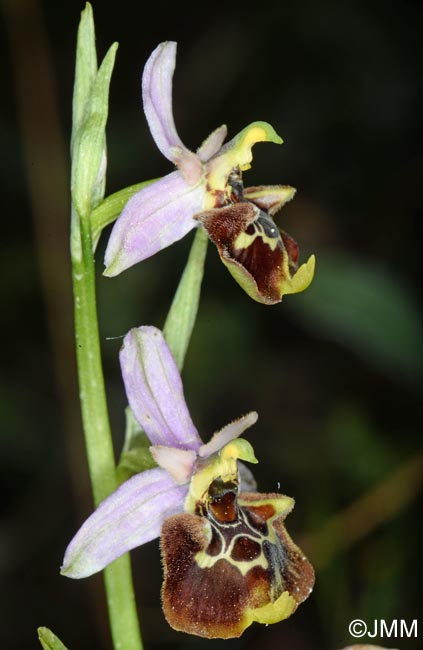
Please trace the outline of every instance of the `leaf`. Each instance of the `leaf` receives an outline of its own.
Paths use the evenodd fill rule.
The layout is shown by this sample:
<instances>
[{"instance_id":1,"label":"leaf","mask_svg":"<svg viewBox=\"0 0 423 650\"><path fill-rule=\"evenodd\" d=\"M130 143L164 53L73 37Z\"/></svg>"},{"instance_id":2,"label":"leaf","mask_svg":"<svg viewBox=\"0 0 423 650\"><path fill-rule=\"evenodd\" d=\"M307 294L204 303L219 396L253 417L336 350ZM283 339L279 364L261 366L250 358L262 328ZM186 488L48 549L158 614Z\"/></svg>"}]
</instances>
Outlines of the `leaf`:
<instances>
[{"instance_id":1,"label":"leaf","mask_svg":"<svg viewBox=\"0 0 423 650\"><path fill-rule=\"evenodd\" d=\"M39 640L44 650L67 650L66 646L62 643L58 637L48 628L44 627L39 627L37 631Z\"/></svg>"},{"instance_id":2,"label":"leaf","mask_svg":"<svg viewBox=\"0 0 423 650\"><path fill-rule=\"evenodd\" d=\"M125 440L122 452L127 452L136 449L148 448L151 444L147 436L138 423L133 414L129 406L125 410L125 418L126 422L125 431Z\"/></svg>"},{"instance_id":3,"label":"leaf","mask_svg":"<svg viewBox=\"0 0 423 650\"><path fill-rule=\"evenodd\" d=\"M157 467L157 464L154 460L148 448L139 448L126 452L122 452L117 469L117 473L118 483L120 484L127 480L136 474Z\"/></svg>"},{"instance_id":4,"label":"leaf","mask_svg":"<svg viewBox=\"0 0 423 650\"><path fill-rule=\"evenodd\" d=\"M125 410L126 424L124 445L122 450L117 468L117 476L119 485L135 474L158 466L154 460L149 449L151 444L147 436L143 431L136 420L129 406Z\"/></svg>"}]
</instances>

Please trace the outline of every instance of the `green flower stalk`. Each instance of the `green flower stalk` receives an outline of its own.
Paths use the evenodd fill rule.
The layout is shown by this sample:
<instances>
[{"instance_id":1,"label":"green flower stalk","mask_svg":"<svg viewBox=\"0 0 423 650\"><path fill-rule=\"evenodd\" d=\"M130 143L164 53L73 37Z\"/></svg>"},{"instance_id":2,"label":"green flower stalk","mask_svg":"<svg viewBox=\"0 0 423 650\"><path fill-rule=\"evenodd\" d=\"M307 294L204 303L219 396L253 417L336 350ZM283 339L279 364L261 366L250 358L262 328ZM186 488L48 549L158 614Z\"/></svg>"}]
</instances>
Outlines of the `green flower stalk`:
<instances>
[{"instance_id":1,"label":"green flower stalk","mask_svg":"<svg viewBox=\"0 0 423 650\"><path fill-rule=\"evenodd\" d=\"M115 462L109 422L102 367L96 301L91 215L104 196L106 160L105 126L107 121L109 84L113 68L117 44L111 46L98 70L92 9L88 3L82 14L77 41L76 70L73 103L73 125L71 145L72 168L71 183L72 204L71 227L71 252L74 294L76 346L82 415L90 475L96 505L106 498L117 486ZM105 570L105 583L113 641L116 649L143 650L134 597L129 556L125 555Z\"/></svg>"}]
</instances>

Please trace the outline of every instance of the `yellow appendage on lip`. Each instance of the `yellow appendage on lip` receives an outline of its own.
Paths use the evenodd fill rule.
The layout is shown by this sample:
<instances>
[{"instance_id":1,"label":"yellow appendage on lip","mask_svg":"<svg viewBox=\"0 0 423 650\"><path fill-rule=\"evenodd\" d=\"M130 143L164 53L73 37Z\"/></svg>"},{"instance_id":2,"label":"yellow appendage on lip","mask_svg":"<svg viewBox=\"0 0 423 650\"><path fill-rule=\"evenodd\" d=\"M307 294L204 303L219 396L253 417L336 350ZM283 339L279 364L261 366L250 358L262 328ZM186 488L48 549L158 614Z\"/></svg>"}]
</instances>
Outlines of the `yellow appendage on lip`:
<instances>
[{"instance_id":1,"label":"yellow appendage on lip","mask_svg":"<svg viewBox=\"0 0 423 650\"><path fill-rule=\"evenodd\" d=\"M291 278L285 278L281 283L281 291L282 295L298 293L305 290L310 284L314 276L315 266L315 256L311 255L306 263L302 264Z\"/></svg>"},{"instance_id":2,"label":"yellow appendage on lip","mask_svg":"<svg viewBox=\"0 0 423 650\"><path fill-rule=\"evenodd\" d=\"M289 617L297 607L297 603L293 597L286 591L284 591L275 602L267 604L261 607L248 611L245 617L245 627L247 627L254 622L265 624L272 624L283 620Z\"/></svg>"}]
</instances>

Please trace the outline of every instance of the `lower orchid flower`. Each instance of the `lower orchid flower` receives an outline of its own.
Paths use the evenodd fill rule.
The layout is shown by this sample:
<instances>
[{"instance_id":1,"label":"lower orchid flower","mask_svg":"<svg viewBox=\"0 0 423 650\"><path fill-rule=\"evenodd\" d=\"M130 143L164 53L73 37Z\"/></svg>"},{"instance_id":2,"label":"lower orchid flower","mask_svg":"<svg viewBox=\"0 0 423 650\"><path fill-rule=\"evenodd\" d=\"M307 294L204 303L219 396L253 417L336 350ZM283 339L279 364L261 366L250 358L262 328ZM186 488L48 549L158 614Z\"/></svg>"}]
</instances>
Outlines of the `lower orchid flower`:
<instances>
[{"instance_id":1,"label":"lower orchid flower","mask_svg":"<svg viewBox=\"0 0 423 650\"><path fill-rule=\"evenodd\" d=\"M262 141L281 143L281 139L267 122L254 122L223 146L227 131L226 125L216 129L194 154L185 147L176 131L172 109L172 82L176 56L176 42L163 42L155 49L145 66L142 83L144 109L151 133L158 147L165 157L176 165L177 170L137 192L128 202L112 230L105 257L105 275L113 276L182 238L195 227L203 227L217 248L221 259L236 280L249 295L258 302L269 304L280 302L284 294L297 293L307 288L313 278L315 261L313 256L302 266L298 266L298 246L292 238L277 227L273 219L276 212L295 195L295 189L286 185L243 188L242 172L249 169L252 158L252 145Z\"/></svg>"},{"instance_id":2,"label":"lower orchid flower","mask_svg":"<svg viewBox=\"0 0 423 650\"><path fill-rule=\"evenodd\" d=\"M279 494L256 493L253 475L241 461L257 463L251 444L238 436L257 421L257 414L252 412L227 425L204 444L193 423L184 399L182 382L174 360L161 332L152 326L134 329L126 336L120 357L127 397L134 415L152 443L150 450L158 466L133 476L101 503L76 534L66 550L62 571L67 577L82 578L97 572L124 553L160 536L164 570L162 594L163 610L168 623L177 630L210 638L236 638L254 621L267 624L284 620L307 598L314 584L313 568L299 548L293 543L284 526L284 519L294 506L293 498Z\"/></svg>"}]
</instances>

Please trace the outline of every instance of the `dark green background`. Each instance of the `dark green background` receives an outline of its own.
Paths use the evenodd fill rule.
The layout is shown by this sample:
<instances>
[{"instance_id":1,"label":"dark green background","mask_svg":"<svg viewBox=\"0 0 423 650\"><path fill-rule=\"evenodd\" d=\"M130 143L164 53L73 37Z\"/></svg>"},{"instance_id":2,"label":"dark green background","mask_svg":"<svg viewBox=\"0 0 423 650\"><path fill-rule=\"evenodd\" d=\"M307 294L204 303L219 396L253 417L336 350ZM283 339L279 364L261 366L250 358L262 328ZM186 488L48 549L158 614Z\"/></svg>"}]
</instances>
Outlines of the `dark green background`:
<instances>
[{"instance_id":1,"label":"dark green background","mask_svg":"<svg viewBox=\"0 0 423 650\"><path fill-rule=\"evenodd\" d=\"M163 621L159 595L161 572L157 541L132 553L146 650L213 647L300 650L338 650L352 642L347 626L351 619L412 621L420 615L422 572L418 495L421 480L418 393L421 357L418 314L418 239L417 216L422 168L422 144L418 137L421 12L416 2L357 1L231 3L152 3L146 14L142 4L124 1L94 4L99 56L116 39L120 44L112 80L108 143L108 192L170 172L170 165L155 148L140 107L140 73L149 54L161 40L179 41L174 97L176 121L182 140L194 150L216 126L226 122L231 137L253 120L268 120L285 140L284 146L256 145L253 169L244 176L246 184L288 183L298 188L297 198L280 213L278 223L299 241L303 262L312 251L317 257L316 279L306 293L287 297L280 306L264 307L248 299L219 262L216 251L210 247L198 321L184 371L186 398L204 440L229 420L256 408L260 420L248 435L260 461L256 472L261 492L282 490L297 500L286 526L317 567L317 582L313 595L290 620L270 627L252 626L239 641L204 641L173 632ZM49 625L71 650L110 648L100 577L77 582L58 576L65 546L92 507L82 444L74 371L67 246L69 210L67 162L76 29L82 4L74 2L4 0L1 58L4 64L1 122L2 210L1 266L2 346L0 469L2 516L0 547L2 647L13 650L37 649L36 626ZM124 395L117 360L122 335L131 327L144 324L162 325L189 248L192 236L114 279L101 278L105 234L98 255L98 297L106 379L117 452L122 442ZM381 645L408 650L422 647L418 639L376 639Z\"/></svg>"}]
</instances>

